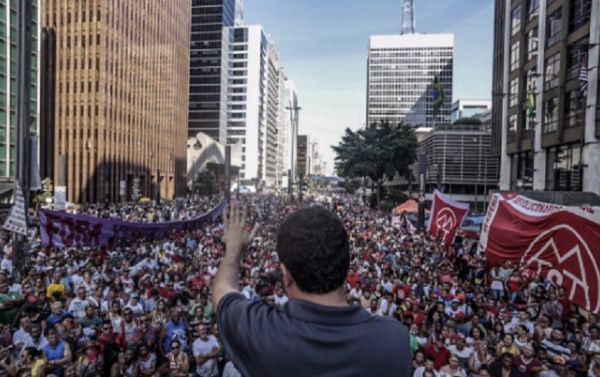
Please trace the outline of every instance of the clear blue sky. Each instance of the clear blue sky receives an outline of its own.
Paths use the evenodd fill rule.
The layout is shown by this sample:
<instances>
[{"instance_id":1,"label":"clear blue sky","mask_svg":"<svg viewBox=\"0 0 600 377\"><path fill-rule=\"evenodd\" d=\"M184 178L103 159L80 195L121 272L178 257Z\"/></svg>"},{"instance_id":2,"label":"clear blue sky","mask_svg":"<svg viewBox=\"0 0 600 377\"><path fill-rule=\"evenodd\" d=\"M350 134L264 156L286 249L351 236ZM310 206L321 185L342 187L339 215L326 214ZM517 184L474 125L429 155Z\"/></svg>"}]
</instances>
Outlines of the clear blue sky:
<instances>
[{"instance_id":1,"label":"clear blue sky","mask_svg":"<svg viewBox=\"0 0 600 377\"><path fill-rule=\"evenodd\" d=\"M330 146L338 143L346 127L357 129L365 124L366 92L367 48L370 35L399 33L401 28L401 10L402 0L245 0L245 21L247 25L262 24L267 34L271 35L279 52L280 62L289 78L293 80L297 88L302 109L300 116L300 132L309 134L319 142L319 151L324 154L331 170L334 156ZM455 33L454 99L489 99L491 95L494 0L415 0L417 33Z\"/></svg>"}]
</instances>

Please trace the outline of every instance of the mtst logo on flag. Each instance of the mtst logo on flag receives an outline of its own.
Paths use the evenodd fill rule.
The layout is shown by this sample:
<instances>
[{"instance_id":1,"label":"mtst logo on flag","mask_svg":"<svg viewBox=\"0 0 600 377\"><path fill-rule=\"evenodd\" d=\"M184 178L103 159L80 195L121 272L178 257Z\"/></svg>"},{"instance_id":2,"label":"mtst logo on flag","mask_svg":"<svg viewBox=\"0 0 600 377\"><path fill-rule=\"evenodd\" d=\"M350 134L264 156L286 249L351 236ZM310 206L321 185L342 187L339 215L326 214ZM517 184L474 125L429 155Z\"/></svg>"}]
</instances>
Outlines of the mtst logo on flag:
<instances>
[{"instance_id":1,"label":"mtst logo on flag","mask_svg":"<svg viewBox=\"0 0 600 377\"><path fill-rule=\"evenodd\" d=\"M482 229L479 246L480 252L485 252L489 267L504 264L507 260L517 264L520 273L531 278L540 275L555 286L564 288L567 298L587 311L600 313L600 252L597 245L600 245L600 209L595 207L571 207L539 202L519 195L503 194L493 194Z\"/></svg>"},{"instance_id":2,"label":"mtst logo on flag","mask_svg":"<svg viewBox=\"0 0 600 377\"><path fill-rule=\"evenodd\" d=\"M467 216L469 211L469 205L455 201L435 189L433 197L430 217L428 230L432 237L442 240L446 246L450 246L454 239L457 231L460 227Z\"/></svg>"}]
</instances>

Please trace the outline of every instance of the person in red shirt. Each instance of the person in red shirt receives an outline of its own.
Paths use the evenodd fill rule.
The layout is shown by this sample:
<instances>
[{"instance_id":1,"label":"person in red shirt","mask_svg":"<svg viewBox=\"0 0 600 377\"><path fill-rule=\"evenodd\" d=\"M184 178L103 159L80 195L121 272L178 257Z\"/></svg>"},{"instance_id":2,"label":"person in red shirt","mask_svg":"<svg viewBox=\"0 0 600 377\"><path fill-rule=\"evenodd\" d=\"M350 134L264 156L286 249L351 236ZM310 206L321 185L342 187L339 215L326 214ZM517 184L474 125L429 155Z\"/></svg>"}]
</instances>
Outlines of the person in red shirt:
<instances>
[{"instance_id":1,"label":"person in red shirt","mask_svg":"<svg viewBox=\"0 0 600 377\"><path fill-rule=\"evenodd\" d=\"M434 369L438 370L448 363L449 358L450 354L449 350L444 346L444 339L442 336L438 336L434 342L429 344L425 348L425 356L434 359Z\"/></svg>"},{"instance_id":2,"label":"person in red shirt","mask_svg":"<svg viewBox=\"0 0 600 377\"><path fill-rule=\"evenodd\" d=\"M355 288L358 284L360 282L360 278L359 274L356 273L354 269L350 269L346 280L348 284L349 284L351 288Z\"/></svg>"}]
</instances>

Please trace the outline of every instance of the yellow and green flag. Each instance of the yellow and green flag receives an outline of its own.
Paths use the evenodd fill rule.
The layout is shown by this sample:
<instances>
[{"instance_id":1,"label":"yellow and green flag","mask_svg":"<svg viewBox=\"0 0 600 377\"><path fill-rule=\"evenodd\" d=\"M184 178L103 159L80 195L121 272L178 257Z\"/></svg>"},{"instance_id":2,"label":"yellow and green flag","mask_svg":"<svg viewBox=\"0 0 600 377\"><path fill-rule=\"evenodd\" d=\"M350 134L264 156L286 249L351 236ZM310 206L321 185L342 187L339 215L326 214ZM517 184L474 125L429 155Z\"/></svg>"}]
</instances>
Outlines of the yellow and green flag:
<instances>
[{"instance_id":1,"label":"yellow and green flag","mask_svg":"<svg viewBox=\"0 0 600 377\"><path fill-rule=\"evenodd\" d=\"M433 88L433 93L432 97L433 101L433 107L434 115L440 114L440 110L443 105L445 101L445 95L442 84L437 74L434 79Z\"/></svg>"}]
</instances>

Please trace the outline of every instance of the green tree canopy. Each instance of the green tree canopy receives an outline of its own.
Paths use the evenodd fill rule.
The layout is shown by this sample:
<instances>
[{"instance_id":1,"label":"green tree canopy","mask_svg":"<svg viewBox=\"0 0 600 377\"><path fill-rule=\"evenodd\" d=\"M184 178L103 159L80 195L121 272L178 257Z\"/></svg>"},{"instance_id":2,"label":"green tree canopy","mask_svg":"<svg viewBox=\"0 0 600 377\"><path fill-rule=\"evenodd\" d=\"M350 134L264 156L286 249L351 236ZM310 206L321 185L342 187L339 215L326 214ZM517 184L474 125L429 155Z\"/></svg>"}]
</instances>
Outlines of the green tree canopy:
<instances>
[{"instance_id":1,"label":"green tree canopy","mask_svg":"<svg viewBox=\"0 0 600 377\"><path fill-rule=\"evenodd\" d=\"M336 167L338 175L348 178L367 177L376 182L378 187L377 193L378 195L385 177L393 177L396 173L402 176L409 175L410 165L416 160L416 149L417 143L413 128L401 124L397 125L392 125L388 123L379 123L359 130L355 132L348 128L337 146L331 146L336 154Z\"/></svg>"}]
</instances>

